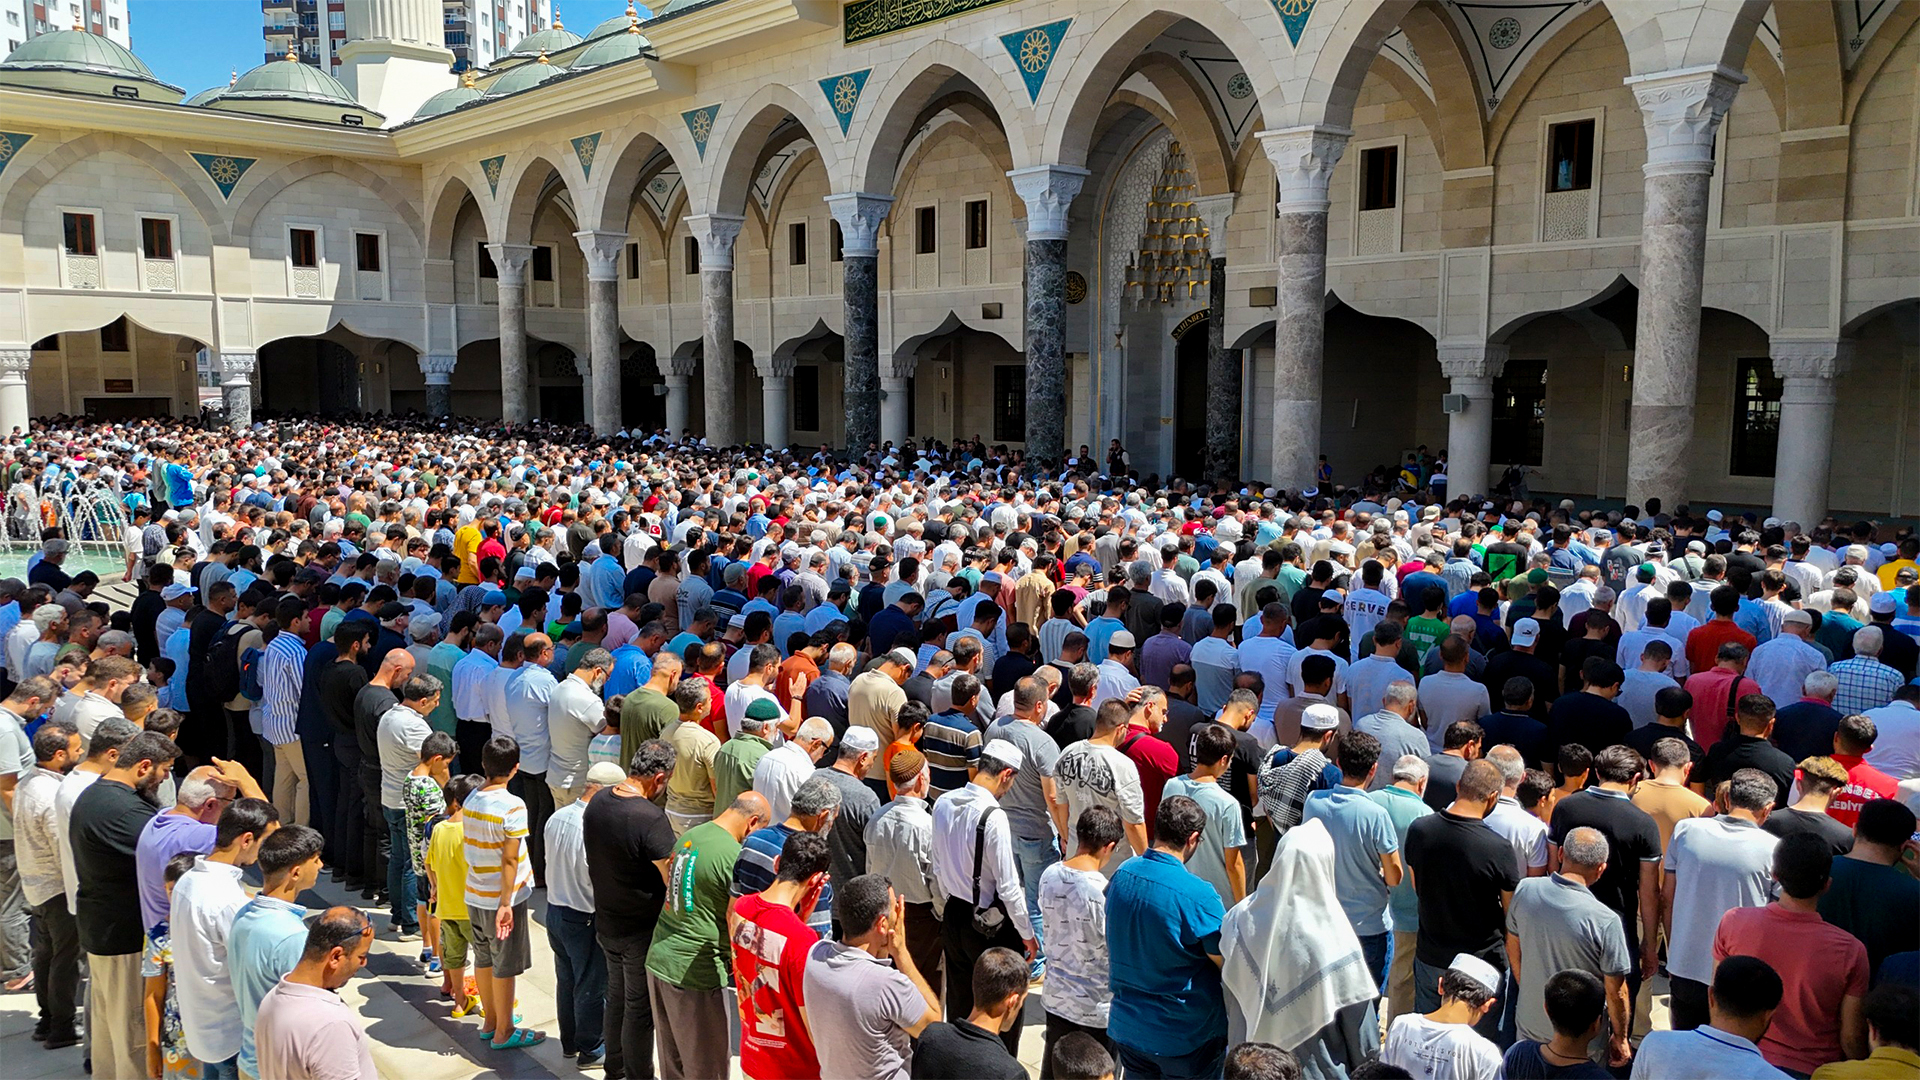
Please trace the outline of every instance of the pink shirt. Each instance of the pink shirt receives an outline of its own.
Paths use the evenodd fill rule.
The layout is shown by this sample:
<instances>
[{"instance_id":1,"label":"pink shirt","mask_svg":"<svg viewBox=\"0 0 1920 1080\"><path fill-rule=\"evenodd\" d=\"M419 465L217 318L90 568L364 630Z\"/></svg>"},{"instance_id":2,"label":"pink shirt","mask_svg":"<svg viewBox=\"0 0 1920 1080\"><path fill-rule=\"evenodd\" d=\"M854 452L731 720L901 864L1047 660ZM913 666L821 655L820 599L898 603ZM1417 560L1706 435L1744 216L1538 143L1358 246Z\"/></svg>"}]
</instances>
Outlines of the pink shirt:
<instances>
[{"instance_id":1,"label":"pink shirt","mask_svg":"<svg viewBox=\"0 0 1920 1080\"><path fill-rule=\"evenodd\" d=\"M637 627L622 609L616 609L607 613L607 633L602 645L611 652L632 641L637 637Z\"/></svg>"},{"instance_id":2,"label":"pink shirt","mask_svg":"<svg viewBox=\"0 0 1920 1080\"><path fill-rule=\"evenodd\" d=\"M1806 1074L1825 1064L1846 1058L1840 1043L1839 1017L1843 998L1864 996L1869 984L1868 957L1864 945L1851 934L1828 923L1817 913L1791 911L1776 903L1761 907L1733 909L1722 917L1714 942L1714 964L1732 955L1752 956L1767 962L1781 978L1785 993L1765 1035L1758 1044L1764 1059L1778 1068Z\"/></svg>"},{"instance_id":3,"label":"pink shirt","mask_svg":"<svg viewBox=\"0 0 1920 1080\"><path fill-rule=\"evenodd\" d=\"M291 981L284 977L263 999L256 1018L255 1035L260 1075L278 1080L374 1080L378 1075L358 1015L333 992Z\"/></svg>"}]
</instances>

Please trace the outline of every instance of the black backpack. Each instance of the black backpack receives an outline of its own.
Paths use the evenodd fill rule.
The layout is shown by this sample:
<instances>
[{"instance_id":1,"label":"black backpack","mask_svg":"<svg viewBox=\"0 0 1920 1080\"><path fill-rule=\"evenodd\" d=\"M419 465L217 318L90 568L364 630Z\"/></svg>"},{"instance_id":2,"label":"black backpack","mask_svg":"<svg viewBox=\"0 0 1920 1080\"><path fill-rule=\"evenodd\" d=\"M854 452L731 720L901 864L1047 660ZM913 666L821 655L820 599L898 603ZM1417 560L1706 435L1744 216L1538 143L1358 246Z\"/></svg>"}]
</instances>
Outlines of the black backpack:
<instances>
[{"instance_id":1,"label":"black backpack","mask_svg":"<svg viewBox=\"0 0 1920 1080\"><path fill-rule=\"evenodd\" d=\"M235 621L223 629L209 650L205 667L207 687L222 709L240 693L241 681L239 642L254 627L248 623Z\"/></svg>"}]
</instances>

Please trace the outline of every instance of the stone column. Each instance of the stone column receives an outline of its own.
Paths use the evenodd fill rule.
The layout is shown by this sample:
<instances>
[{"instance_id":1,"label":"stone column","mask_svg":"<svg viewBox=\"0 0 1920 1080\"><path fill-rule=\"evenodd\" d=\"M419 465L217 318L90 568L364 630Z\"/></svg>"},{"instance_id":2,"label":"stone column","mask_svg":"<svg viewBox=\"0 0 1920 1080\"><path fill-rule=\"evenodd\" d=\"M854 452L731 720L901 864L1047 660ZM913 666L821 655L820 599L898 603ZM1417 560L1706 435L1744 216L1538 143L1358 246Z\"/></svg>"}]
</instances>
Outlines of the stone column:
<instances>
[{"instance_id":1,"label":"stone column","mask_svg":"<svg viewBox=\"0 0 1920 1080\"><path fill-rule=\"evenodd\" d=\"M1783 380L1773 497L1773 515L1812 530L1828 513L1837 378L1850 368L1851 343L1843 340L1786 340L1772 339L1770 351L1775 375Z\"/></svg>"},{"instance_id":2,"label":"stone column","mask_svg":"<svg viewBox=\"0 0 1920 1080\"><path fill-rule=\"evenodd\" d=\"M1329 180L1352 132L1344 129L1312 125L1259 133L1278 180L1277 229L1278 281L1275 320L1274 394L1272 424L1272 483L1295 492L1315 486L1320 439L1324 350L1328 197Z\"/></svg>"},{"instance_id":3,"label":"stone column","mask_svg":"<svg viewBox=\"0 0 1920 1080\"><path fill-rule=\"evenodd\" d=\"M1695 403L1707 219L1715 134L1744 76L1725 67L1713 66L1627 78L1642 109L1647 141L1638 302L1626 496L1628 502L1642 505L1651 496L1671 506L1686 502Z\"/></svg>"},{"instance_id":4,"label":"stone column","mask_svg":"<svg viewBox=\"0 0 1920 1080\"><path fill-rule=\"evenodd\" d=\"M457 356L448 354L420 354L418 361L426 383L426 409L429 416L444 417L452 415L451 378L457 364Z\"/></svg>"},{"instance_id":5,"label":"stone column","mask_svg":"<svg viewBox=\"0 0 1920 1080\"><path fill-rule=\"evenodd\" d=\"M1500 375L1508 358L1508 346L1474 340L1440 342L1437 353L1444 374L1449 378L1451 393L1466 397L1465 410L1449 413L1448 456L1448 496L1482 494L1490 490L1493 395L1492 381Z\"/></svg>"},{"instance_id":6,"label":"stone column","mask_svg":"<svg viewBox=\"0 0 1920 1080\"><path fill-rule=\"evenodd\" d=\"M909 430L911 377L887 375L880 378L881 406L879 438L881 442L891 442L898 448L912 435Z\"/></svg>"},{"instance_id":7,"label":"stone column","mask_svg":"<svg viewBox=\"0 0 1920 1080\"><path fill-rule=\"evenodd\" d=\"M497 271L498 314L500 331L499 342L503 420L510 424L524 424L529 416L529 373L526 347L525 312L526 270L535 249L530 245L489 243L488 249Z\"/></svg>"},{"instance_id":8,"label":"stone column","mask_svg":"<svg viewBox=\"0 0 1920 1080\"><path fill-rule=\"evenodd\" d=\"M1227 218L1232 212L1235 195L1228 193L1196 199L1196 211L1206 221L1210 254L1206 424L1206 478L1220 482L1237 477L1240 469L1240 406L1242 399L1240 350L1226 348L1226 287Z\"/></svg>"},{"instance_id":9,"label":"stone column","mask_svg":"<svg viewBox=\"0 0 1920 1080\"><path fill-rule=\"evenodd\" d=\"M30 425L31 411L28 382L32 353L28 346L0 348L0 438L8 437L16 431L25 432Z\"/></svg>"},{"instance_id":10,"label":"stone column","mask_svg":"<svg viewBox=\"0 0 1920 1080\"><path fill-rule=\"evenodd\" d=\"M247 429L252 423L252 377L256 369L257 355L252 352L223 352L219 354L222 394L229 426L237 430Z\"/></svg>"},{"instance_id":11,"label":"stone column","mask_svg":"<svg viewBox=\"0 0 1920 1080\"><path fill-rule=\"evenodd\" d=\"M590 361L583 369L585 393L585 416L598 436L610 435L620 430L622 405L621 362L619 354L618 271L619 258L628 239L625 233L585 230L574 233L586 258Z\"/></svg>"},{"instance_id":12,"label":"stone column","mask_svg":"<svg viewBox=\"0 0 1920 1080\"><path fill-rule=\"evenodd\" d=\"M593 422L596 397L593 356L575 356L574 361L576 372L581 379L583 410L584 417L589 423ZM595 435L605 434L595 427Z\"/></svg>"},{"instance_id":13,"label":"stone column","mask_svg":"<svg viewBox=\"0 0 1920 1080\"><path fill-rule=\"evenodd\" d=\"M1026 454L1037 466L1050 470L1064 461L1066 432L1065 361L1065 267L1071 201L1078 195L1089 173L1087 169L1060 165L1039 165L1007 172L1027 210L1026 223L1024 340L1027 372Z\"/></svg>"},{"instance_id":14,"label":"stone column","mask_svg":"<svg viewBox=\"0 0 1920 1080\"><path fill-rule=\"evenodd\" d=\"M826 196L825 200L841 231L843 263L845 443L851 454L863 453L869 444L896 437L886 434L882 423L880 393L881 387L878 352L877 236L894 200L890 195L856 192Z\"/></svg>"},{"instance_id":15,"label":"stone column","mask_svg":"<svg viewBox=\"0 0 1920 1080\"><path fill-rule=\"evenodd\" d=\"M792 358L776 358L766 365L756 365L762 381L763 415L762 443L774 448L782 448L790 444L790 420L792 404L792 376L795 364Z\"/></svg>"},{"instance_id":16,"label":"stone column","mask_svg":"<svg viewBox=\"0 0 1920 1080\"><path fill-rule=\"evenodd\" d=\"M696 238L701 262L705 431L708 442L718 448L739 442L734 428L735 366L735 346L733 296L733 258L735 243L745 219L737 215L707 214L687 217L691 232Z\"/></svg>"},{"instance_id":17,"label":"stone column","mask_svg":"<svg viewBox=\"0 0 1920 1080\"><path fill-rule=\"evenodd\" d=\"M671 439L678 441L690 426L690 374L684 372L668 371L663 377L666 389L665 422Z\"/></svg>"}]
</instances>

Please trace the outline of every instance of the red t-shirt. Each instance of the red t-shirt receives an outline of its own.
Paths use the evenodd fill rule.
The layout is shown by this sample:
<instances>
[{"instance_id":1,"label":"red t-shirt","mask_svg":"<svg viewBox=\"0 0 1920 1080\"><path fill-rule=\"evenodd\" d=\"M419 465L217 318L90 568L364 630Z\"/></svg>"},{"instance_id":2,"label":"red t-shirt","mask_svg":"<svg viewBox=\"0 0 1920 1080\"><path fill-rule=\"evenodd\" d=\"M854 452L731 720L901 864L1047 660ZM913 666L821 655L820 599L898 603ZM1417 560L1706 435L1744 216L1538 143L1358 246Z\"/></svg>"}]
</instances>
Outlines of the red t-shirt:
<instances>
[{"instance_id":1,"label":"red t-shirt","mask_svg":"<svg viewBox=\"0 0 1920 1080\"><path fill-rule=\"evenodd\" d=\"M1850 828L1856 826L1861 809L1866 803L1878 799L1897 799L1897 782L1889 775L1865 763L1864 759L1857 755L1833 754L1834 760L1848 771L1848 783L1839 791L1834 793L1827 810L1829 816Z\"/></svg>"},{"instance_id":2,"label":"red t-shirt","mask_svg":"<svg viewBox=\"0 0 1920 1080\"><path fill-rule=\"evenodd\" d=\"M1178 754L1170 743L1158 735L1150 733L1143 727L1133 726L1122 739L1118 747L1124 755L1136 765L1143 793L1145 820L1149 823L1154 822L1165 782L1179 773Z\"/></svg>"},{"instance_id":3,"label":"red t-shirt","mask_svg":"<svg viewBox=\"0 0 1920 1080\"><path fill-rule=\"evenodd\" d=\"M1691 721L1694 737L1704 750L1710 751L1724 736L1734 716L1734 707L1740 697L1761 693L1757 683L1746 677L1724 669L1712 667L1689 677L1683 687L1693 698ZM1697 629L1689 638L1690 643L1699 634Z\"/></svg>"},{"instance_id":4,"label":"red t-shirt","mask_svg":"<svg viewBox=\"0 0 1920 1080\"><path fill-rule=\"evenodd\" d=\"M1839 1021L1842 999L1866 994L1869 980L1868 957L1864 945L1853 935L1826 922L1818 913L1790 911L1775 903L1760 908L1735 908L1722 917L1714 941L1714 964L1732 955L1752 956L1767 962L1780 977L1786 991L1765 1035L1757 1044L1765 1060L1779 1068L1806 1075L1826 1063L1843 1060Z\"/></svg>"},{"instance_id":5,"label":"red t-shirt","mask_svg":"<svg viewBox=\"0 0 1920 1080\"><path fill-rule=\"evenodd\" d=\"M1739 642L1751 650L1757 646L1757 639L1732 621L1715 618L1693 629L1688 635L1684 650L1689 669L1696 673L1704 673L1716 667L1719 646L1729 641Z\"/></svg>"},{"instance_id":6,"label":"red t-shirt","mask_svg":"<svg viewBox=\"0 0 1920 1080\"><path fill-rule=\"evenodd\" d=\"M817 1055L806 1028L797 1018L804 1003L803 976L808 951L820 938L790 908L767 903L756 893L735 900L734 912L741 919L732 936L733 967L742 1022L741 1071L752 1080L819 1080L821 1073Z\"/></svg>"}]
</instances>

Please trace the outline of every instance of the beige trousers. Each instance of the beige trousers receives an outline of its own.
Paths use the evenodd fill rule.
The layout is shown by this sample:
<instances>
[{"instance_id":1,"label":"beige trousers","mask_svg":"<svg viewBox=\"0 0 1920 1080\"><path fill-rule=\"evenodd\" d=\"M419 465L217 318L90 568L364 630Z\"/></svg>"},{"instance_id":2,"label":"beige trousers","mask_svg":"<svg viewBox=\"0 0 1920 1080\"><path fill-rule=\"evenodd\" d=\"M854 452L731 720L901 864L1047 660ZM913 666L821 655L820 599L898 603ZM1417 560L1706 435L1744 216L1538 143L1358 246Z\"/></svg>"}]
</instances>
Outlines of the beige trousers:
<instances>
[{"instance_id":1,"label":"beige trousers","mask_svg":"<svg viewBox=\"0 0 1920 1080\"><path fill-rule=\"evenodd\" d=\"M275 768L272 800L279 813L281 822L306 826L310 824L311 802L311 790L301 742L296 739L287 743L274 745Z\"/></svg>"},{"instance_id":2,"label":"beige trousers","mask_svg":"<svg viewBox=\"0 0 1920 1080\"><path fill-rule=\"evenodd\" d=\"M146 1080L145 1022L143 1008L144 981L140 975L141 957L139 953L105 956L88 953L89 986L87 1020L90 1037L94 1080Z\"/></svg>"}]
</instances>

